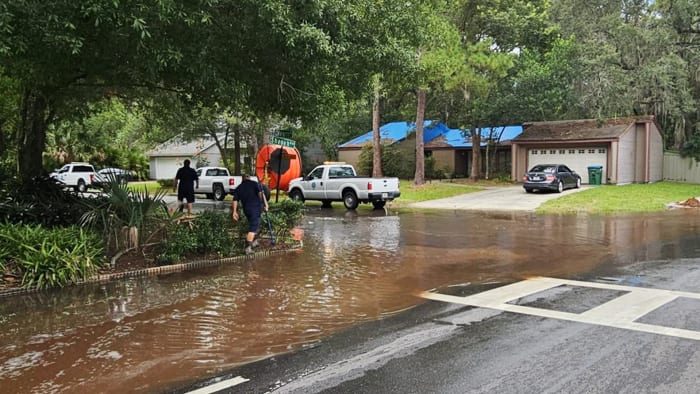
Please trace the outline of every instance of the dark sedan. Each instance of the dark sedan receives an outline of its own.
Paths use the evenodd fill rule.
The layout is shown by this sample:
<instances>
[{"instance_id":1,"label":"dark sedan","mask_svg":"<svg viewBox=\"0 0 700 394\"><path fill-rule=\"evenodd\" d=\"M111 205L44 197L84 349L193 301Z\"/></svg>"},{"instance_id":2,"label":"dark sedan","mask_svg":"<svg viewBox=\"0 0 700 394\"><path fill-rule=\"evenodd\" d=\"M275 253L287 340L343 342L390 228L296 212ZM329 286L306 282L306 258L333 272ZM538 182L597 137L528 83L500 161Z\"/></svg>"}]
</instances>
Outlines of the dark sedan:
<instances>
[{"instance_id":1,"label":"dark sedan","mask_svg":"<svg viewBox=\"0 0 700 394\"><path fill-rule=\"evenodd\" d=\"M579 188L581 185L581 178L577 173L570 169L566 165L560 164L539 164L532 167L523 177L523 186L526 192L531 193L536 190L553 190L560 193L565 189L572 188Z\"/></svg>"}]
</instances>

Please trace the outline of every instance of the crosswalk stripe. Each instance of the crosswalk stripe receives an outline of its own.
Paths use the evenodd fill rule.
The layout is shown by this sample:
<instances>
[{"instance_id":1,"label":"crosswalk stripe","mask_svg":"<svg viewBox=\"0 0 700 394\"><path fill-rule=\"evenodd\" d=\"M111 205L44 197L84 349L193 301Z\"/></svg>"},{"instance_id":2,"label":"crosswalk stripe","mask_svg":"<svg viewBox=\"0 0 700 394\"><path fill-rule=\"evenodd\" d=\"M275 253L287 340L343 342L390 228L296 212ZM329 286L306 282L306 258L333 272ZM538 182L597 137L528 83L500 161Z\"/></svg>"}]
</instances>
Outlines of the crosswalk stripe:
<instances>
[{"instance_id":1,"label":"crosswalk stripe","mask_svg":"<svg viewBox=\"0 0 700 394\"><path fill-rule=\"evenodd\" d=\"M203 387L189 392L186 394L209 394L235 386L249 381L249 379L244 378L238 375L237 377L223 381L217 383L209 386Z\"/></svg>"},{"instance_id":2,"label":"crosswalk stripe","mask_svg":"<svg viewBox=\"0 0 700 394\"><path fill-rule=\"evenodd\" d=\"M691 330L660 326L636 322L636 320L666 304L680 297L700 299L700 294L694 293L644 288L542 277L535 277L530 279L464 297L448 295L432 292L423 292L419 296L431 300L487 308L522 314L624 329L696 340L700 340L700 332ZM521 305L509 304L509 302L562 285L585 287L622 291L627 293L582 313L572 313Z\"/></svg>"}]
</instances>

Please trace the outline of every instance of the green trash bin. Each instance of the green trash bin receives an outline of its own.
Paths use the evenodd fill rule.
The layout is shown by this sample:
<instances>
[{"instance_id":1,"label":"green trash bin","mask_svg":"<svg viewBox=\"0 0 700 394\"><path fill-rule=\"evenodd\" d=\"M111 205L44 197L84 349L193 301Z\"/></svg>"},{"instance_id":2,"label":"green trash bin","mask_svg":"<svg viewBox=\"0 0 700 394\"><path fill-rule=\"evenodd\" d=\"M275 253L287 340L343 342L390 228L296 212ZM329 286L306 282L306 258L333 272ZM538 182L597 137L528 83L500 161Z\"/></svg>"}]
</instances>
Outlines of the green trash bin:
<instances>
[{"instance_id":1,"label":"green trash bin","mask_svg":"<svg viewBox=\"0 0 700 394\"><path fill-rule=\"evenodd\" d=\"M588 166L587 169L588 167L589 184L594 185L598 185L602 184L602 166L597 165L595 166Z\"/></svg>"}]
</instances>

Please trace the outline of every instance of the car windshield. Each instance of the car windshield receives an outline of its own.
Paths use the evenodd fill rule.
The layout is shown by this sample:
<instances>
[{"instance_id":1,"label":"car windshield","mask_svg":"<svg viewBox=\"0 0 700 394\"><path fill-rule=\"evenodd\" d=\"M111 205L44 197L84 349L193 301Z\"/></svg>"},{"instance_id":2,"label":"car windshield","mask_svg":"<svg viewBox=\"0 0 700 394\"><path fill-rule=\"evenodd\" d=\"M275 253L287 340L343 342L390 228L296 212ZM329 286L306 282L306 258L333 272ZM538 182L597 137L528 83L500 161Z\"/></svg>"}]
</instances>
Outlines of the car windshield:
<instances>
[{"instance_id":1,"label":"car windshield","mask_svg":"<svg viewBox=\"0 0 700 394\"><path fill-rule=\"evenodd\" d=\"M538 165L531 168L530 172L532 172L555 173L556 172L556 168L557 167L553 166Z\"/></svg>"}]
</instances>

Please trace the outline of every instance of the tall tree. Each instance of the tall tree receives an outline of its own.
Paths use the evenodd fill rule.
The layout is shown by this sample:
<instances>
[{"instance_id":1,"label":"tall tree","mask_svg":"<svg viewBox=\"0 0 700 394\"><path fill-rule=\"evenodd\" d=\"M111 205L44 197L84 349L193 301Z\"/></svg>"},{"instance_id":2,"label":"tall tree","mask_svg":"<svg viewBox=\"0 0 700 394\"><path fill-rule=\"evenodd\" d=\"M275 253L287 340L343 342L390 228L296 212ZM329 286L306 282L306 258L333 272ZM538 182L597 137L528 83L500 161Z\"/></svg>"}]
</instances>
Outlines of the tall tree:
<instances>
[{"instance_id":1,"label":"tall tree","mask_svg":"<svg viewBox=\"0 0 700 394\"><path fill-rule=\"evenodd\" d=\"M152 4L98 0L88 2L18 0L0 5L0 66L4 74L18 83L21 100L17 133L19 171L25 180L41 172L41 162L35 159L44 151L47 128L50 124L89 103L112 94L139 96L143 89L170 91L206 105L218 104L226 106L241 101L260 115L276 113L313 117L324 105L329 106L343 96L345 90L357 96L368 83L368 64L358 63L351 43L361 41L363 22L357 19L356 7L366 7L369 1L312 0L304 3L274 0L229 0L192 2L159 0Z\"/></svg>"},{"instance_id":2,"label":"tall tree","mask_svg":"<svg viewBox=\"0 0 700 394\"><path fill-rule=\"evenodd\" d=\"M460 41L458 31L448 17L449 3L445 1L437 0L424 2L417 8L416 16L421 22L415 31L417 43L415 56L416 68L414 75L414 88L416 95L416 167L414 179L414 184L420 185L425 184L424 125L427 95L431 88L441 89L460 67Z\"/></svg>"},{"instance_id":3,"label":"tall tree","mask_svg":"<svg viewBox=\"0 0 700 394\"><path fill-rule=\"evenodd\" d=\"M472 145L472 156L470 178L479 179L481 175L481 129L487 126L495 126L503 121L504 115L493 103L499 95L498 86L515 64L515 59L520 52L531 47L545 47L550 43L552 31L548 29L547 14L547 1L497 0L465 0L459 2L454 22L459 30L462 43L462 56L463 62L458 72L454 73L448 85L451 90L458 92L462 99L459 106L454 106L452 112L460 127L470 134Z\"/></svg>"}]
</instances>

